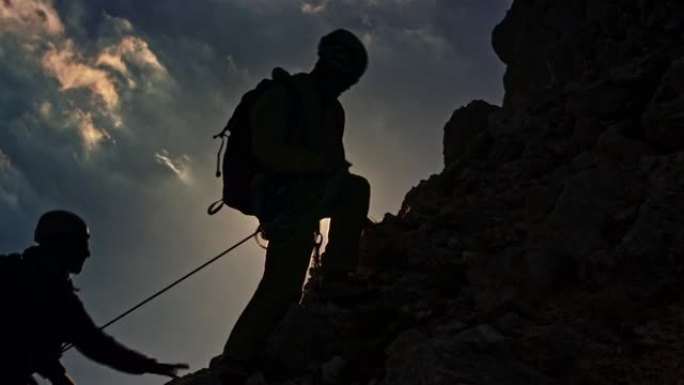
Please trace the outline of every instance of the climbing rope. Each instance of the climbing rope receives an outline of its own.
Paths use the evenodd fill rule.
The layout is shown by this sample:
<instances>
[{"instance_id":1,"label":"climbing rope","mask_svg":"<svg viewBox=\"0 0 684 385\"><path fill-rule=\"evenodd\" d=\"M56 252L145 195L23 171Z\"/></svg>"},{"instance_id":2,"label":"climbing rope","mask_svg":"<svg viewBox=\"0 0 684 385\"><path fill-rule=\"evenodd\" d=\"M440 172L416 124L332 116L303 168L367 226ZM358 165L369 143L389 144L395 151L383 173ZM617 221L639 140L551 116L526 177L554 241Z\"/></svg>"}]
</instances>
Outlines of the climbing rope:
<instances>
[{"instance_id":1,"label":"climbing rope","mask_svg":"<svg viewBox=\"0 0 684 385\"><path fill-rule=\"evenodd\" d=\"M260 226L255 232L224 251L183 276L179 278L154 294L143 300L120 315L100 327L100 331L108 327L124 318L163 294L187 279L196 274L234 250L252 238L257 238L262 231ZM75 346L72 344L66 344L62 349L62 354Z\"/></svg>"},{"instance_id":2,"label":"climbing rope","mask_svg":"<svg viewBox=\"0 0 684 385\"><path fill-rule=\"evenodd\" d=\"M262 226L258 226L257 230L237 243L203 264L184 275L165 287L124 312L99 328L103 330L124 318L189 278L196 274L253 238L261 248L265 249L268 247L263 243L266 239L265 232ZM320 267L320 251L323 241L323 236L320 231L316 231L314 237L315 250L314 253L314 267ZM302 203L292 206L291 209L279 216L279 219L273 221L272 224L279 222L279 220L284 218L288 215L305 206ZM73 348L74 344L70 343L64 345L62 349L63 353ZM320 199L321 192L310 194L310 198L316 196ZM311 204L306 200L301 201L305 204ZM317 211L315 211L312 216L317 215Z\"/></svg>"}]
</instances>

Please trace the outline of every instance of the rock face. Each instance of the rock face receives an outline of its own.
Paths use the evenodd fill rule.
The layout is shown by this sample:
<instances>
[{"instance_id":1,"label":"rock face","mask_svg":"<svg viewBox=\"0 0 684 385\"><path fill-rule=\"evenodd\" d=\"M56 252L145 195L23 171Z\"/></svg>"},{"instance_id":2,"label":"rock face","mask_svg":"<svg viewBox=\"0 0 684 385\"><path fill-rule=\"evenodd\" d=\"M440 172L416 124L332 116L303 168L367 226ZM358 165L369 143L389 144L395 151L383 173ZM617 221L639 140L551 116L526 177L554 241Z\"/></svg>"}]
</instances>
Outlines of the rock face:
<instances>
[{"instance_id":1,"label":"rock face","mask_svg":"<svg viewBox=\"0 0 684 385\"><path fill-rule=\"evenodd\" d=\"M498 384L680 384L684 371L680 356L684 348L684 300L680 291L684 259L684 3L680 0L564 0L517 0L493 34L494 50L508 66L505 78L506 96L501 108L479 101L457 110L445 128L444 152L445 168L410 191L397 215L388 215L364 236L364 272L372 293L348 302L322 299L313 287L300 306L292 310L270 342L264 378L255 374L252 384L375 384L379 385ZM214 384L209 370L176 382L180 384Z\"/></svg>"}]
</instances>

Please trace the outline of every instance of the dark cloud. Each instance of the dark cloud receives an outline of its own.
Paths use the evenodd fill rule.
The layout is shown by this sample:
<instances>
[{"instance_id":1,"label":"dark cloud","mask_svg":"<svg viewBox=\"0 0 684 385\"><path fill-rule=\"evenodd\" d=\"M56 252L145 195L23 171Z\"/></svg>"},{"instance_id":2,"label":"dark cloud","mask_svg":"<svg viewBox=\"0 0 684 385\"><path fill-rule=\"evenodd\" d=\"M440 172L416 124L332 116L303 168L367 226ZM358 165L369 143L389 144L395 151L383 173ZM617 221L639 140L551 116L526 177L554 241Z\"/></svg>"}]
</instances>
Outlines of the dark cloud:
<instances>
[{"instance_id":1,"label":"dark cloud","mask_svg":"<svg viewBox=\"0 0 684 385\"><path fill-rule=\"evenodd\" d=\"M11 161L8 155L6 155L0 148L0 172L5 172L11 169Z\"/></svg>"}]
</instances>

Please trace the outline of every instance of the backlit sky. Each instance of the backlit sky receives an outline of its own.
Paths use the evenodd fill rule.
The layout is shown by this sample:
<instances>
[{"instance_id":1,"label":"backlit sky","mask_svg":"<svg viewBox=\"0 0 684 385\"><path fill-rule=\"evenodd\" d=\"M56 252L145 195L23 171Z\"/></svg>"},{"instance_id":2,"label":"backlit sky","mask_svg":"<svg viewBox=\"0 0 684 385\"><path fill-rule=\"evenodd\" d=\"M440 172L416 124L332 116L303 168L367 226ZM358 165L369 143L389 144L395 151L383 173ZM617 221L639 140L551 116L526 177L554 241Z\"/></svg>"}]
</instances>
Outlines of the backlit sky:
<instances>
[{"instance_id":1,"label":"backlit sky","mask_svg":"<svg viewBox=\"0 0 684 385\"><path fill-rule=\"evenodd\" d=\"M279 65L293 72L309 71L315 60L316 44L320 36L342 26L356 32L368 46L371 66L360 83L341 98L348 114L345 144L353 172L366 176L372 184L371 216L380 220L386 212L396 213L406 192L419 181L442 170L442 128L454 110L475 98L501 103L503 66L491 50L490 31L504 16L511 0L84 0L4 0L0 2L0 252L20 251L30 245L36 218L46 210L65 207L82 215L91 225L93 255L76 281L82 299L97 322L102 323L255 230L256 221L226 209L214 218L206 215L206 206L220 195L220 182L213 177L217 144L210 137L221 129L240 96ZM188 362L197 370L220 352L231 327L259 281L264 252L251 243L108 330L118 340L160 360ZM79 384L160 384L166 380L153 376L125 376L89 361L76 352L67 353L63 361Z\"/></svg>"}]
</instances>

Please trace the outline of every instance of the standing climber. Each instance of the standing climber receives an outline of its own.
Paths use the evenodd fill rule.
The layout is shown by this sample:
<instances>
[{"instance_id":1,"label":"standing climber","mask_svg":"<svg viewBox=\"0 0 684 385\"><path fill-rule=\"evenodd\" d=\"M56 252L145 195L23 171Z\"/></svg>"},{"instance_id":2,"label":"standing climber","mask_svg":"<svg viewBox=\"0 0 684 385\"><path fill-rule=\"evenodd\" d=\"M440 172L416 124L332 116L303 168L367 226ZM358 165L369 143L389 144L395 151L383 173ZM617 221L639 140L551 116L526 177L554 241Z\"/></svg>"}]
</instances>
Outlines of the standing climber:
<instances>
[{"instance_id":1,"label":"standing climber","mask_svg":"<svg viewBox=\"0 0 684 385\"><path fill-rule=\"evenodd\" d=\"M89 245L89 231L85 222L77 215L66 211L49 211L40 218L35 231L35 240L38 245L29 248L20 255L1 257L2 267L0 273L0 306L3 312L0 321L0 384L19 385L35 384L32 375L38 373L56 385L73 385L60 362L63 344L71 343L82 353L93 360L121 371L133 374L151 373L175 378L177 370L187 368L185 364L163 364L125 347L99 329L88 314L75 291L69 274L80 274L86 259L90 256Z\"/></svg>"},{"instance_id":2,"label":"standing climber","mask_svg":"<svg viewBox=\"0 0 684 385\"><path fill-rule=\"evenodd\" d=\"M371 187L365 178L350 173L342 140L345 122L345 112L337 97L359 81L367 67L368 57L363 43L350 31L339 29L323 37L318 44L318 60L311 72L292 75L288 82L276 82L260 95L251 108L252 149L263 169L254 179L251 184L255 212L269 240L264 274L253 297L239 318L225 346L221 371L224 385L242 383L254 367L269 337L292 304L298 303L315 241L313 235L318 229L320 218L331 218L328 245L322 259L322 272L326 286L343 286L352 279L358 263L360 234L367 220Z\"/></svg>"}]
</instances>

